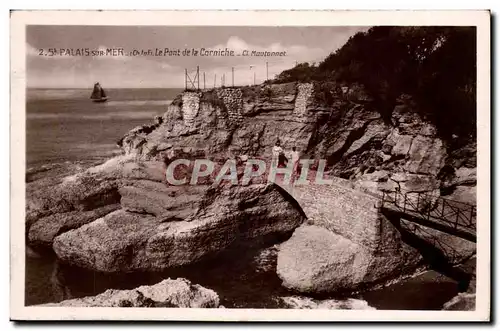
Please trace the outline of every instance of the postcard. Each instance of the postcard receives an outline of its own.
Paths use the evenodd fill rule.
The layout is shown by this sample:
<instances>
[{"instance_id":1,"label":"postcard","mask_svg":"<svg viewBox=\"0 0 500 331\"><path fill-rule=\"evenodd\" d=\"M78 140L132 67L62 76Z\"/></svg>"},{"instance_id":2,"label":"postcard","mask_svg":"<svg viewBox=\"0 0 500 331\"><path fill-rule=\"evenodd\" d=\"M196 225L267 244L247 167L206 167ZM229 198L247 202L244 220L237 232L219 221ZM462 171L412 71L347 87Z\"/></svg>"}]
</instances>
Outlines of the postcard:
<instances>
[{"instance_id":1,"label":"postcard","mask_svg":"<svg viewBox=\"0 0 500 331\"><path fill-rule=\"evenodd\" d=\"M490 321L490 13L486 11L11 11L11 320L297 321Z\"/></svg>"}]
</instances>

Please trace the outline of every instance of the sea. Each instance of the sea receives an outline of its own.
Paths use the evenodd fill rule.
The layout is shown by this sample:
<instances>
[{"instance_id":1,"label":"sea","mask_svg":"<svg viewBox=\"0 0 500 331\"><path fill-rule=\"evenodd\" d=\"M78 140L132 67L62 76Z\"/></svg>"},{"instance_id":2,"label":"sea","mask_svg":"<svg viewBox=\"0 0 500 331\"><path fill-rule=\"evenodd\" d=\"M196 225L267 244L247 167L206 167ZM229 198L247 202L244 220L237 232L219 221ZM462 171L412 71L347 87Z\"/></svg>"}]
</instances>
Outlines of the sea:
<instances>
[{"instance_id":1,"label":"sea","mask_svg":"<svg viewBox=\"0 0 500 331\"><path fill-rule=\"evenodd\" d=\"M162 115L166 110L168 105L183 89L163 88L144 88L142 89L105 89L109 99L106 103L95 103L90 100L91 89L27 89L26 116L26 155L27 169L67 162L73 162L85 160L99 160L107 158L120 152L116 142L131 129L136 126L152 122L155 115Z\"/></svg>"},{"instance_id":2,"label":"sea","mask_svg":"<svg viewBox=\"0 0 500 331\"><path fill-rule=\"evenodd\" d=\"M36 173L39 168L49 169L55 166L69 167L75 163L95 164L120 153L116 142L131 129L137 126L152 122L155 115L162 115L171 101L180 93L181 89L105 89L110 101L103 103L94 103L89 99L92 89L28 89L26 107L26 132L27 136L26 151L27 173ZM153 273L140 273L120 275L102 274L61 265L52 252L36 252L27 247L26 253L25 288L25 305L33 305L98 294L108 289L130 289L141 285L154 284L168 277L183 277L216 291L221 298L221 304L228 308L280 308L284 306L279 298L298 295L281 286L281 282L275 271L275 257L266 250L237 252L237 256L225 256L213 261L184 268ZM443 304L458 293L457 282L433 271L429 271L390 286L356 295L355 299L366 301L369 306L378 309L408 309L429 310L440 309ZM347 302L347 298L326 295L320 299L334 299Z\"/></svg>"}]
</instances>

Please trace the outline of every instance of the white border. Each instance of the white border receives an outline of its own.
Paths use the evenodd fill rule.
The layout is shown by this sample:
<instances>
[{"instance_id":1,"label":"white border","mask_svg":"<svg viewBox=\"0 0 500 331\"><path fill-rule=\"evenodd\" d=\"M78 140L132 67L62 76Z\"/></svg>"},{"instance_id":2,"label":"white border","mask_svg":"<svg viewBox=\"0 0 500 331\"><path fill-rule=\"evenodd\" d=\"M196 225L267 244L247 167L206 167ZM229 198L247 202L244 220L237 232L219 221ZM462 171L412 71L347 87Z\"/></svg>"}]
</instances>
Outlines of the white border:
<instances>
[{"instance_id":1,"label":"white border","mask_svg":"<svg viewBox=\"0 0 500 331\"><path fill-rule=\"evenodd\" d=\"M490 17L488 11L313 11L308 12L288 11L130 11L42 11L19 11L11 13L11 242L11 319L38 320L76 319L85 320L176 320L235 321L400 321L416 320L437 321L484 321L489 318L490 296L490 167ZM478 194L477 265L477 309L473 312L434 311L389 311L385 310L369 311L266 309L192 309L170 308L96 308L24 307L24 267L25 171L25 49L26 45L25 24L65 25L164 25L166 21L170 25L277 26L328 26L332 25L355 26L388 25L462 25L477 26L478 77L477 85L478 133Z\"/></svg>"}]
</instances>

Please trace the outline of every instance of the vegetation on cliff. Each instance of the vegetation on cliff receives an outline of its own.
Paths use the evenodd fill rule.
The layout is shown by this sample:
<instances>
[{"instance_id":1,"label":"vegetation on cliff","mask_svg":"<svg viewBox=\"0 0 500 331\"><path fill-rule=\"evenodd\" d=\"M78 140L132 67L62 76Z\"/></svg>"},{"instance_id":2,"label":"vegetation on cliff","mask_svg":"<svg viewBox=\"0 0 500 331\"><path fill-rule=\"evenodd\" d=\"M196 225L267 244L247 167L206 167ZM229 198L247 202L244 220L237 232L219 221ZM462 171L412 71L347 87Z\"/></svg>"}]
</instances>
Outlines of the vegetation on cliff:
<instances>
[{"instance_id":1,"label":"vegetation on cliff","mask_svg":"<svg viewBox=\"0 0 500 331\"><path fill-rule=\"evenodd\" d=\"M319 64L300 63L295 67L280 73L272 83L282 83L295 81L306 82L313 81L328 82L332 81L344 84L361 84L372 99L371 105L388 120L399 98L403 95L410 95L417 104L419 113L436 125L442 138L459 145L475 140L476 130L476 29L472 27L398 27L384 26L371 28L366 32L360 32L350 38L344 46L332 53Z\"/></svg>"}]
</instances>

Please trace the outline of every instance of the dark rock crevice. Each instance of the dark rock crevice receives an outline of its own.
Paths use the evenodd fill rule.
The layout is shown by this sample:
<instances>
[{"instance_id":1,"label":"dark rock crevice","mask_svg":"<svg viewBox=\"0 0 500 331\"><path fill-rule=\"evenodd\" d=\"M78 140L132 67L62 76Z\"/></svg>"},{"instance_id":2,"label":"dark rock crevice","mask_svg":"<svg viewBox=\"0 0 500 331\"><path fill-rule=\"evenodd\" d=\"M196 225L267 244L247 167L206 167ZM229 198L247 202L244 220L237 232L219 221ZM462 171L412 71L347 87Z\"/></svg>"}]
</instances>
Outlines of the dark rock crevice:
<instances>
[{"instance_id":1,"label":"dark rock crevice","mask_svg":"<svg viewBox=\"0 0 500 331\"><path fill-rule=\"evenodd\" d=\"M431 236L425 239L418 235L414 231L410 231L402 226L401 219L388 214L385 215L400 233L403 241L409 245L417 249L422 256L426 264L432 269L459 282L459 287L460 291L465 291L467 288L472 277L473 276L458 265L461 263L469 259L475 253L467 254L457 260L457 253L459 257L462 253L450 246L447 247L453 251L443 251L443 248L437 247L440 246L446 245L444 237Z\"/></svg>"},{"instance_id":2,"label":"dark rock crevice","mask_svg":"<svg viewBox=\"0 0 500 331\"><path fill-rule=\"evenodd\" d=\"M336 151L328 156L327 157L327 164L330 165L336 164L338 162L342 159L347 151L352 145L354 142L362 137L366 131L366 130L369 125L373 120L369 120L364 123L361 127L350 131L344 143L341 148Z\"/></svg>"}]
</instances>

